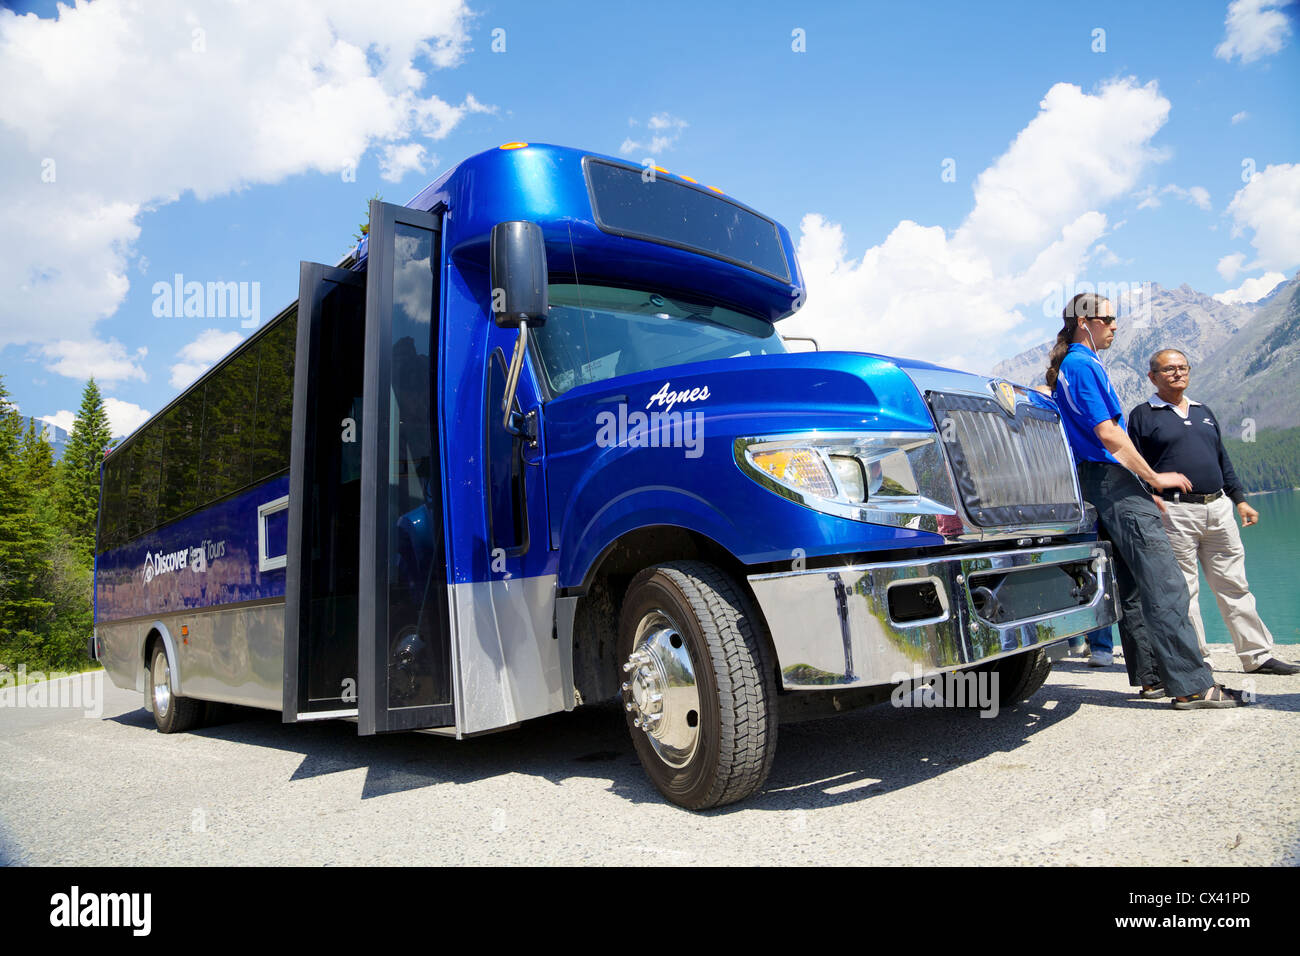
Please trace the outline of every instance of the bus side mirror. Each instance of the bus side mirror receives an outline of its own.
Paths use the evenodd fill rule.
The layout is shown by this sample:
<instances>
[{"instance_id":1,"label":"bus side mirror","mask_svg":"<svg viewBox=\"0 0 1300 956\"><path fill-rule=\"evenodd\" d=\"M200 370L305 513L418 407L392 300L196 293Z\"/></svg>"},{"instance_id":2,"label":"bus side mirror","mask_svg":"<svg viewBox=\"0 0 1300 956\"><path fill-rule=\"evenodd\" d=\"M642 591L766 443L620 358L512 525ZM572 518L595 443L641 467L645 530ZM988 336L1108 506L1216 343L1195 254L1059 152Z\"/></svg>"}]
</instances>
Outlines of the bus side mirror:
<instances>
[{"instance_id":1,"label":"bus side mirror","mask_svg":"<svg viewBox=\"0 0 1300 956\"><path fill-rule=\"evenodd\" d=\"M508 372L502 411L504 425L512 434L521 435L522 431L513 420L512 409L524 357L527 350L529 326L544 324L548 310L547 267L544 239L540 227L534 223L525 221L509 221L496 224L492 229L490 254L493 316L498 327L519 329Z\"/></svg>"},{"instance_id":2,"label":"bus side mirror","mask_svg":"<svg viewBox=\"0 0 1300 956\"><path fill-rule=\"evenodd\" d=\"M546 253L542 232L537 224L526 221L509 221L496 224L491 231L490 250L493 318L499 328L518 328L525 323L536 326L545 323L548 310Z\"/></svg>"}]
</instances>

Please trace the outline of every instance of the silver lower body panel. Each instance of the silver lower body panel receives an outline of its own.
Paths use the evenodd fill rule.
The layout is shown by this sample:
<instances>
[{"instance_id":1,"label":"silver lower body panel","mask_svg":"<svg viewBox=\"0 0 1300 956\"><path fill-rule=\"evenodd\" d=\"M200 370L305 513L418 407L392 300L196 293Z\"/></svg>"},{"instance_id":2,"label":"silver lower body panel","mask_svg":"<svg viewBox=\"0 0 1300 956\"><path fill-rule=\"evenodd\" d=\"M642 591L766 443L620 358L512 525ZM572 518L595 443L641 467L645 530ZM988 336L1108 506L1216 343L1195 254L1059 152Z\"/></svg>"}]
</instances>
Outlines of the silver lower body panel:
<instances>
[{"instance_id":1,"label":"silver lower body panel","mask_svg":"<svg viewBox=\"0 0 1300 956\"><path fill-rule=\"evenodd\" d=\"M1120 616L1107 543L1092 542L1041 548L868 564L839 568L752 575L748 579L767 622L786 691L879 686L926 674L954 670L1055 642L1113 624ZM1095 590L1064 607L1014 620L988 619L988 606L973 595L971 579L1013 581L1016 573L1042 574L1053 565L1087 566L1095 576ZM931 583L938 601L932 617L900 621L891 616L890 589L901 586L924 586Z\"/></svg>"},{"instance_id":2,"label":"silver lower body panel","mask_svg":"<svg viewBox=\"0 0 1300 956\"><path fill-rule=\"evenodd\" d=\"M119 687L144 692L149 664L144 658L145 642L151 631L157 630L163 637L173 663L172 676L173 692L186 697L277 710L283 706L283 677L284 603L279 603L180 612L124 622L100 622L96 624L101 659L111 680Z\"/></svg>"}]
</instances>

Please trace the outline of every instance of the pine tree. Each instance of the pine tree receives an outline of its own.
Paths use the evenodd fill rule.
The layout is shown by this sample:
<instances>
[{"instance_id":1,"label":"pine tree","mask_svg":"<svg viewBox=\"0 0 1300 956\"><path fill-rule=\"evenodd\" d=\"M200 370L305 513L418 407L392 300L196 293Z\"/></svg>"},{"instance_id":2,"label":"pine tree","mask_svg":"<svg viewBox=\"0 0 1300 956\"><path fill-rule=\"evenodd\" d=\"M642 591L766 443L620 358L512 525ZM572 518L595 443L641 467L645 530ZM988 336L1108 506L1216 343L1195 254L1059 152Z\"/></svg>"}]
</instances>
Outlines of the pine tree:
<instances>
[{"instance_id":1,"label":"pine tree","mask_svg":"<svg viewBox=\"0 0 1300 956\"><path fill-rule=\"evenodd\" d=\"M22 417L10 400L0 378L0 659L7 663L45 658L37 649L42 642L39 632L48 627L52 603L42 597L42 585L49 571L50 530L36 514L37 494L27 480L28 473L40 467L42 437L29 445L24 442Z\"/></svg>"},{"instance_id":2,"label":"pine tree","mask_svg":"<svg viewBox=\"0 0 1300 956\"><path fill-rule=\"evenodd\" d=\"M104 455L112 437L101 394L92 377L85 386L81 405L60 464L56 499L63 524L88 557L92 552L95 538L100 488L100 470Z\"/></svg>"}]
</instances>

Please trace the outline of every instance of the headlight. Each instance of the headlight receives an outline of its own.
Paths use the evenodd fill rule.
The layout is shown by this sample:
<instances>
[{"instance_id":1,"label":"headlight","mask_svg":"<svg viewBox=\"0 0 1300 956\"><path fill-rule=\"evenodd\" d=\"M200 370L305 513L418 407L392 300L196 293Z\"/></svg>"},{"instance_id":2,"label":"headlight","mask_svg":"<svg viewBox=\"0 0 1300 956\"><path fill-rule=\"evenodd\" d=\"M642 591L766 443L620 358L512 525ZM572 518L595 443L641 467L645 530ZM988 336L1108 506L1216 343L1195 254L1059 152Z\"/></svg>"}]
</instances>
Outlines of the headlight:
<instances>
[{"instance_id":1,"label":"headlight","mask_svg":"<svg viewBox=\"0 0 1300 956\"><path fill-rule=\"evenodd\" d=\"M734 448L737 464L747 475L775 492L813 509L863 521L930 528L935 521L912 522L917 515L955 515L954 498L936 432L901 433L895 432L875 434L816 434L763 438L737 438Z\"/></svg>"}]
</instances>

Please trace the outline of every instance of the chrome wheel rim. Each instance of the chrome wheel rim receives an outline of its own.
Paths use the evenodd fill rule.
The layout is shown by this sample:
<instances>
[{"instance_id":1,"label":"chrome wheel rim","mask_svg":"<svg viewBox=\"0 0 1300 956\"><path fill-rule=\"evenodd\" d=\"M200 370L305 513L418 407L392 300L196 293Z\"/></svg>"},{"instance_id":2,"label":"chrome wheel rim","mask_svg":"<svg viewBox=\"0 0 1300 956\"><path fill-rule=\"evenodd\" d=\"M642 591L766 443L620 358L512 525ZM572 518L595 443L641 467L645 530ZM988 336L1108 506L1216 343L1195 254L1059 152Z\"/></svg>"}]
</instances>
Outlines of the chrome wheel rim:
<instances>
[{"instance_id":1,"label":"chrome wheel rim","mask_svg":"<svg viewBox=\"0 0 1300 956\"><path fill-rule=\"evenodd\" d=\"M693 664L682 629L660 608L647 613L637 625L631 654L622 667L627 677L622 686L626 711L631 715L633 727L641 732L663 763L676 769L687 766L699 745L700 701Z\"/></svg>"},{"instance_id":2,"label":"chrome wheel rim","mask_svg":"<svg viewBox=\"0 0 1300 956\"><path fill-rule=\"evenodd\" d=\"M155 710L159 717L166 717L170 704L171 695L170 686L170 674L169 665L165 654L161 654L155 661L153 685L153 697Z\"/></svg>"}]
</instances>

